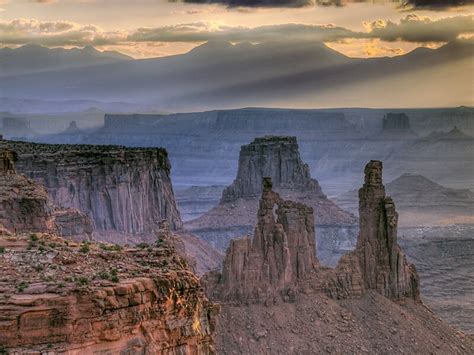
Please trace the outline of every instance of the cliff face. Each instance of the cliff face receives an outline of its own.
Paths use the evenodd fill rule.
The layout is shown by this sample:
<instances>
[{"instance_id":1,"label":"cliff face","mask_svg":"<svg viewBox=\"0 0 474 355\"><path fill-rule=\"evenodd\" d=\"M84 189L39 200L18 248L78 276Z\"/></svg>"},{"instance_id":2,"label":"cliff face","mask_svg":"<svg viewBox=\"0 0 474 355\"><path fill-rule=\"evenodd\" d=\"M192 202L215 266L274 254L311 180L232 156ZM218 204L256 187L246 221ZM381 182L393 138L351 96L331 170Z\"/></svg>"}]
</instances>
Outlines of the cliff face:
<instances>
[{"instance_id":1,"label":"cliff face","mask_svg":"<svg viewBox=\"0 0 474 355\"><path fill-rule=\"evenodd\" d=\"M415 139L419 136L411 129L410 121L409 117L404 113L389 113L383 118L382 127L382 132L378 139L399 140L411 139Z\"/></svg>"},{"instance_id":2,"label":"cliff face","mask_svg":"<svg viewBox=\"0 0 474 355\"><path fill-rule=\"evenodd\" d=\"M34 353L87 354L92 353L189 354L214 354L213 335L218 308L205 297L199 280L182 257L182 243L170 230L167 222L160 223L157 233L158 239L154 243L136 248L118 248L112 245L86 242L80 244L60 237L55 233L52 214L56 214L70 235L78 232L73 227L81 221L81 215L72 210L50 212L48 204L46 190L34 182L11 171L0 174L0 267L2 276L0 282L0 351L17 354ZM3 161L2 166L12 166L11 162ZM13 156L3 152L0 157Z\"/></svg>"},{"instance_id":3,"label":"cliff face","mask_svg":"<svg viewBox=\"0 0 474 355\"><path fill-rule=\"evenodd\" d=\"M148 233L156 227L158 222L164 219L168 220L173 229L181 228L182 224L174 198L170 177L170 164L165 149L136 149L117 146L51 145L2 141L2 145L10 146L18 152L17 170L48 188L49 195L54 204L62 208L74 208L88 215L92 220L96 229L100 231L112 231L120 233L137 234Z\"/></svg>"}]
</instances>

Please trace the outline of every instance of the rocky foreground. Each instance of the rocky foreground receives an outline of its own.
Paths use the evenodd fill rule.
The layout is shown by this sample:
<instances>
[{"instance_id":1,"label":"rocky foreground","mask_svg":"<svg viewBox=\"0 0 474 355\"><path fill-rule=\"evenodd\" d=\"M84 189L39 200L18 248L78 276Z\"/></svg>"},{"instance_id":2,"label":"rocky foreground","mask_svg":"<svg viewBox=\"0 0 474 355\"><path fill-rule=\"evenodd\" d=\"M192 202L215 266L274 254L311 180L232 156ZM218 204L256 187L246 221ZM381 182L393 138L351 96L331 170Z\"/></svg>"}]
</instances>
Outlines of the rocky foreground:
<instances>
[{"instance_id":1,"label":"rocky foreground","mask_svg":"<svg viewBox=\"0 0 474 355\"><path fill-rule=\"evenodd\" d=\"M342 257L335 269L321 266L315 254L314 218L312 208L296 202L283 200L272 188L271 179L263 179L263 191L253 238L248 237L230 242L221 272L208 273L204 278L205 288L212 299L222 303L222 312L218 319L217 350L223 353L252 353L275 354L300 353L345 353L349 352L368 353L450 353L469 354L474 351L473 339L452 328L434 315L421 301L418 275L414 266L408 263L397 241L397 226L398 218L393 201L386 196L382 180L382 163L372 160L365 168L365 182L359 193L360 231L356 249Z\"/></svg>"}]
</instances>

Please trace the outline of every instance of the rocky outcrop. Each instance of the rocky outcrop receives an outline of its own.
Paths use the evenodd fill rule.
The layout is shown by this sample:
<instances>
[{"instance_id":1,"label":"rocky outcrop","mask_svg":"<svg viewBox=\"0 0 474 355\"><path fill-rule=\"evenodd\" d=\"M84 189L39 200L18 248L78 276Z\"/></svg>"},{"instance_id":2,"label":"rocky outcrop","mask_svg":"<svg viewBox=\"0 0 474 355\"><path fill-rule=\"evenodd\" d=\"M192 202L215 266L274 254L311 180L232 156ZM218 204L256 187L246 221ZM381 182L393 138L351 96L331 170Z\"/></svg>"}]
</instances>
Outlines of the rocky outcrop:
<instances>
[{"instance_id":1,"label":"rocky outcrop","mask_svg":"<svg viewBox=\"0 0 474 355\"><path fill-rule=\"evenodd\" d=\"M404 113L389 113L384 117L383 122L383 130L400 129L404 130L408 130L411 129L410 124L409 117Z\"/></svg>"},{"instance_id":2,"label":"rocky outcrop","mask_svg":"<svg viewBox=\"0 0 474 355\"><path fill-rule=\"evenodd\" d=\"M309 166L302 161L299 154L296 137L278 136L267 136L262 138L256 138L251 144L242 146L240 153L237 176L233 183L223 191L222 198L222 202L231 202L241 198L258 198L262 192L262 185L263 177L270 177L274 183L275 190L282 190L303 191L308 193L312 193L322 198L326 198L321 189L317 181L310 176Z\"/></svg>"},{"instance_id":3,"label":"rocky outcrop","mask_svg":"<svg viewBox=\"0 0 474 355\"><path fill-rule=\"evenodd\" d=\"M119 250L103 244L76 244L50 234L37 234L33 240L27 235L11 236L7 239L0 239L1 250L0 265L2 272L0 299L0 339L1 349L10 353L42 352L69 354L109 353L172 354L214 354L213 336L218 307L207 300L200 286L199 280L189 269L187 265L164 240L145 249L133 248Z\"/></svg>"},{"instance_id":4,"label":"rocky outcrop","mask_svg":"<svg viewBox=\"0 0 474 355\"><path fill-rule=\"evenodd\" d=\"M267 301L277 296L292 297L293 290L298 280L302 280L314 271L317 264L315 256L314 220L312 208L296 202L282 200L279 195L272 190L271 178L264 178L263 186L264 186L258 214L258 221L252 241L248 237L238 240L232 240L223 263L223 270L218 293L220 299L228 300L232 299L242 301Z\"/></svg>"},{"instance_id":5,"label":"rocky outcrop","mask_svg":"<svg viewBox=\"0 0 474 355\"><path fill-rule=\"evenodd\" d=\"M308 165L303 162L298 151L298 145L295 137L279 136L268 136L260 138L256 138L251 144L242 146L239 159L239 166L237 176L233 183L224 190L220 204L202 216L187 223L186 226L192 230L200 229L219 228L234 226L255 226L257 213L259 206L258 199L262 191L262 182L264 177L270 177L273 182L274 190L286 199L297 201L313 207L315 215L315 224L320 225L351 225L356 222L355 217L339 208L325 196L318 182L311 177Z\"/></svg>"},{"instance_id":6,"label":"rocky outcrop","mask_svg":"<svg viewBox=\"0 0 474 355\"><path fill-rule=\"evenodd\" d=\"M397 243L397 215L394 204L390 197L386 197L382 179L382 163L378 161L370 161L365 168L365 182L359 193L360 199L360 230L356 249L342 257L335 269L320 267L315 254L315 235L312 208L296 202L282 200L271 188L271 179L263 178L263 191L258 214L258 221L252 241L247 237L240 240L232 240L225 257L221 275L208 275L208 288L213 296L222 300L236 300L240 302L258 302L272 300L277 295L289 298L303 288L311 287L332 297L338 299L359 297L373 289L389 299L409 298L419 301L419 285L417 273L413 265L408 264L404 255Z\"/></svg>"},{"instance_id":7,"label":"rocky outcrop","mask_svg":"<svg viewBox=\"0 0 474 355\"><path fill-rule=\"evenodd\" d=\"M391 140L406 139L415 139L419 136L411 129L409 117L404 113L387 113L383 119L382 126L382 133L378 139L387 139Z\"/></svg>"},{"instance_id":8,"label":"rocky outcrop","mask_svg":"<svg viewBox=\"0 0 474 355\"><path fill-rule=\"evenodd\" d=\"M46 187L54 204L62 208L75 208L90 217L98 231L110 231L127 234L143 234L152 232L160 220L167 219L173 229L181 229L182 223L174 198L170 175L170 164L165 150L158 148L143 149L127 148L119 146L55 145L2 141L1 145L11 147L18 152L17 170Z\"/></svg>"},{"instance_id":9,"label":"rocky outcrop","mask_svg":"<svg viewBox=\"0 0 474 355\"><path fill-rule=\"evenodd\" d=\"M359 191L359 223L360 231L356 250L367 289L374 289L386 297L395 299L406 297L419 299L419 282L415 267L407 262L405 256L397 243L397 229L398 217L393 200L385 195L385 189L382 183L382 161L370 161L365 168L365 181L363 186Z\"/></svg>"},{"instance_id":10,"label":"rocky outcrop","mask_svg":"<svg viewBox=\"0 0 474 355\"><path fill-rule=\"evenodd\" d=\"M93 234L94 230L92 221L88 216L75 209L57 209L53 211L54 223L58 233L65 238L77 241L89 240L93 240Z\"/></svg>"},{"instance_id":11,"label":"rocky outcrop","mask_svg":"<svg viewBox=\"0 0 474 355\"><path fill-rule=\"evenodd\" d=\"M39 231L44 232L53 229L53 221L51 207L48 202L48 195L46 189L27 178L16 173L15 168L15 163L16 155L13 151L1 149L0 152L0 224L7 230L12 232Z\"/></svg>"}]
</instances>

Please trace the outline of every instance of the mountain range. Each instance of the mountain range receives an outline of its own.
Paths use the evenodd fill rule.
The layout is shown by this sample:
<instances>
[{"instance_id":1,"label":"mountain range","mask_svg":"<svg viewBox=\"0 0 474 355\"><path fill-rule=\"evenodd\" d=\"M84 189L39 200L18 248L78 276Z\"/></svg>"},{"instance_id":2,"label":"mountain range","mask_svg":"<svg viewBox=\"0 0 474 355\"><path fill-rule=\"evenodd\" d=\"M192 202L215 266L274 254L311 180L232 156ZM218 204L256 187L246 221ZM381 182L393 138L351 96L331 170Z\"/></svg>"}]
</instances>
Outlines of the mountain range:
<instances>
[{"instance_id":1,"label":"mountain range","mask_svg":"<svg viewBox=\"0 0 474 355\"><path fill-rule=\"evenodd\" d=\"M176 111L249 106L306 107L405 107L454 106L471 103L474 96L473 81L474 65L472 61L474 42L465 40L449 43L437 49L419 48L402 56L363 59L347 57L322 43L306 42L273 42L258 44L243 43L234 45L226 42L208 42L185 54L159 58L132 60L120 57L112 63L97 65L80 65L58 66L56 70L45 72L10 75L2 78L0 89L2 97L41 99L92 99L106 101L125 101L159 105L163 109ZM1 57L2 68L6 61Z\"/></svg>"},{"instance_id":2,"label":"mountain range","mask_svg":"<svg viewBox=\"0 0 474 355\"><path fill-rule=\"evenodd\" d=\"M133 58L115 51L99 51L90 45L83 48L73 48L69 49L61 48L54 48L50 49L39 45L30 44L15 48L4 47L0 49L0 77L38 72L58 70L102 64L113 63L132 60Z\"/></svg>"}]
</instances>

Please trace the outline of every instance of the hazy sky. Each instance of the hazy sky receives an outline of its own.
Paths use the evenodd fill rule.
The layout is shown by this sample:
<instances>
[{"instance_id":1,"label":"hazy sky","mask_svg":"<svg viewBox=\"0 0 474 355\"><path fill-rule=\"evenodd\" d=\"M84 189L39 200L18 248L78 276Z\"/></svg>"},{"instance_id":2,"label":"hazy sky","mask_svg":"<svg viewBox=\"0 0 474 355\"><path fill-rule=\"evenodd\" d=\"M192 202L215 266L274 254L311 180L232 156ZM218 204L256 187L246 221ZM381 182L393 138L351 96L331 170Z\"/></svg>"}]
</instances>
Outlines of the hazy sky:
<instances>
[{"instance_id":1,"label":"hazy sky","mask_svg":"<svg viewBox=\"0 0 474 355\"><path fill-rule=\"evenodd\" d=\"M92 45L100 49L114 49L137 58L161 56L184 52L208 40L217 40L261 42L271 40L307 40L322 41L347 55L364 57L402 54L418 46L435 47L460 37L470 37L474 34L473 0L412 0L405 4L395 1L375 1L313 0L217 0L210 1L192 0L170 2L162 0L141 0L135 1L113 0L0 0L0 46L14 47L28 43L34 43L52 47L66 47Z\"/></svg>"}]
</instances>

